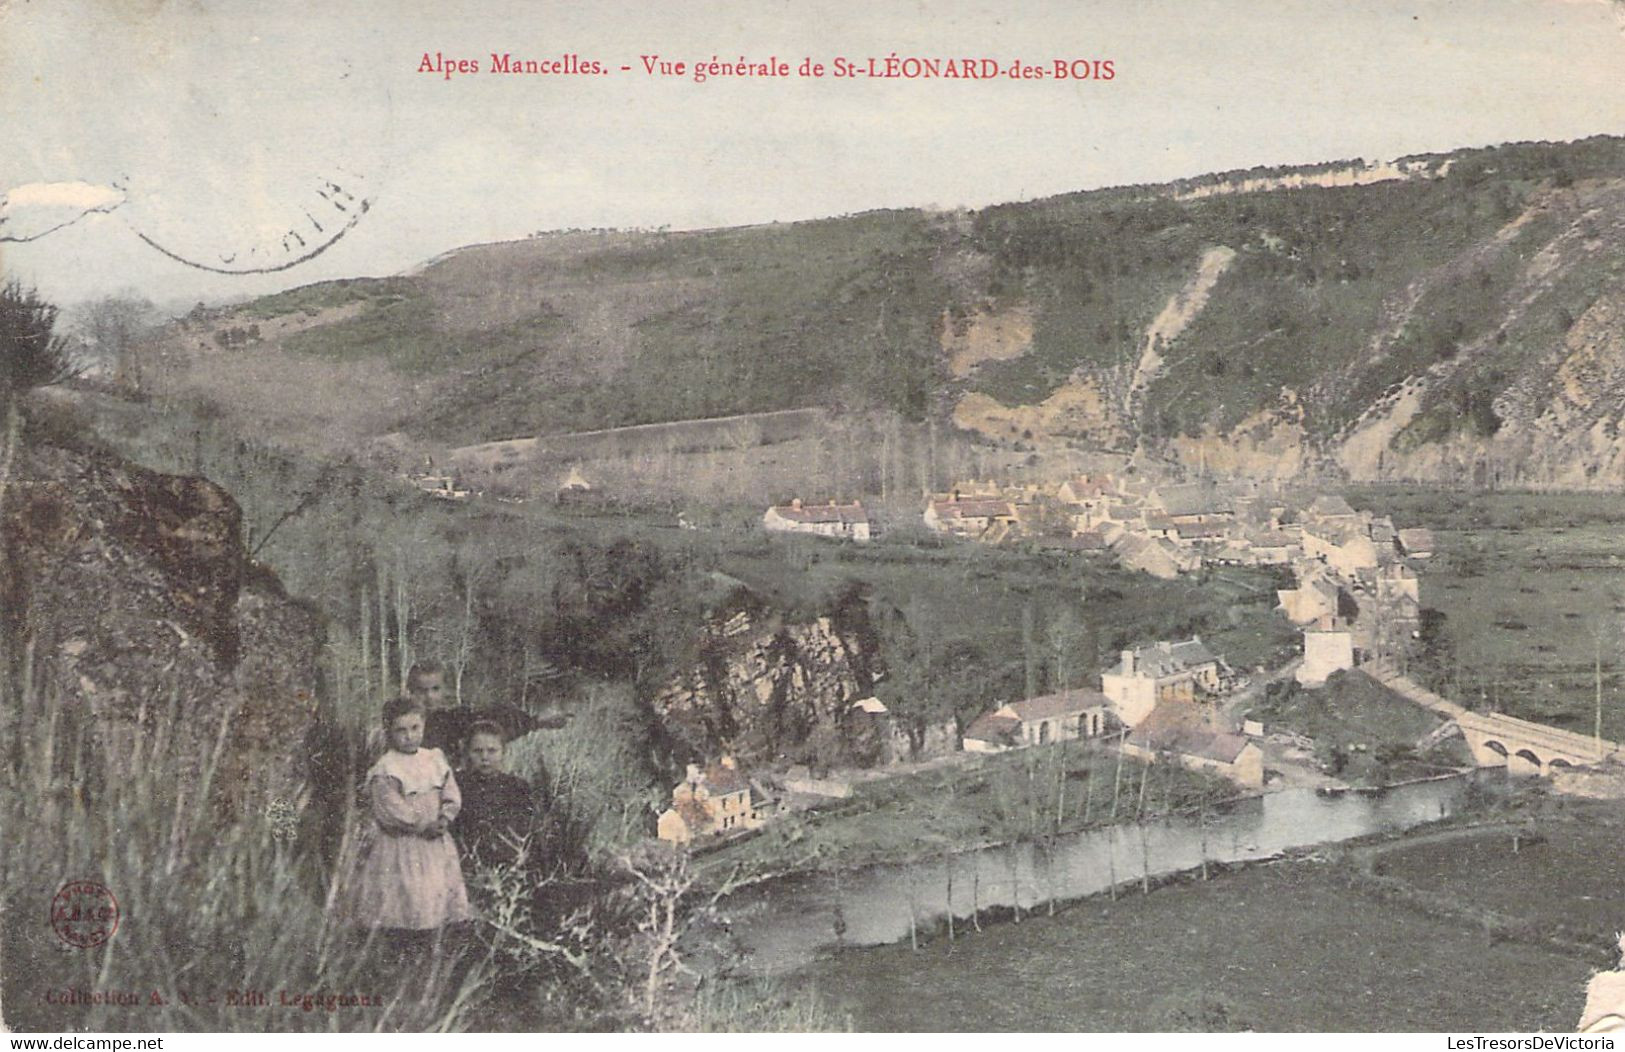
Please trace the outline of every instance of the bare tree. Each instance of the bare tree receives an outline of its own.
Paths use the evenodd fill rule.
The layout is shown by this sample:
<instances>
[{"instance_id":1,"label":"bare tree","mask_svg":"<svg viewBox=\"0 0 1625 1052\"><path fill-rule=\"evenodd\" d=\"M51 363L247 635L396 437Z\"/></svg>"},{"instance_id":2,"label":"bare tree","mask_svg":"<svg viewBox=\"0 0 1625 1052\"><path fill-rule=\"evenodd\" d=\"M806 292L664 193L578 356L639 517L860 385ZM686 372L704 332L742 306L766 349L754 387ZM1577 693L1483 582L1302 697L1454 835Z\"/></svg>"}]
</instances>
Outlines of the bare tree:
<instances>
[{"instance_id":1,"label":"bare tree","mask_svg":"<svg viewBox=\"0 0 1625 1052\"><path fill-rule=\"evenodd\" d=\"M142 355L143 345L155 329L159 317L153 303L133 292L126 292L90 301L72 311L71 326L86 345L96 365L110 368L118 382L139 392L143 390L146 377Z\"/></svg>"},{"instance_id":2,"label":"bare tree","mask_svg":"<svg viewBox=\"0 0 1625 1052\"><path fill-rule=\"evenodd\" d=\"M719 903L741 885L736 872L713 890L702 889L688 851L650 843L618 855L619 869L634 881L634 933L620 955L630 981L626 993L646 1024L658 1029L672 1029L684 1022L683 977L697 984L701 975L686 959L696 926L717 919Z\"/></svg>"}]
</instances>

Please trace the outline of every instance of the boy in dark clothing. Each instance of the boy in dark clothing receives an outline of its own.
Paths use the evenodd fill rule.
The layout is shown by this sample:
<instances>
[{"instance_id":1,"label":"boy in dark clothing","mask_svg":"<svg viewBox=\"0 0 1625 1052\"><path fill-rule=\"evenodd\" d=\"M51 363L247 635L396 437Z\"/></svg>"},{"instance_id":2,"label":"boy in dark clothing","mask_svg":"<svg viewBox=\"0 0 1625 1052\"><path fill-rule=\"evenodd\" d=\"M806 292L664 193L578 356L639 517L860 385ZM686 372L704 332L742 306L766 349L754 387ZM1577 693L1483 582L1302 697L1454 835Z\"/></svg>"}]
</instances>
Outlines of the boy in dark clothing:
<instances>
[{"instance_id":1,"label":"boy in dark clothing","mask_svg":"<svg viewBox=\"0 0 1625 1052\"><path fill-rule=\"evenodd\" d=\"M446 707L446 694L443 670L438 663L424 662L413 665L407 675L405 686L408 696L422 704L426 711L424 741L425 747L440 749L455 766L461 766L466 734L459 734L456 724L467 715L467 710Z\"/></svg>"},{"instance_id":2,"label":"boy in dark clothing","mask_svg":"<svg viewBox=\"0 0 1625 1052\"><path fill-rule=\"evenodd\" d=\"M528 867L535 867L540 846L537 840L539 810L545 810L544 790L534 790L524 780L501 770L505 735L496 722L478 721L470 726L466 749L467 765L457 773L464 803L450 830L463 853L465 865L514 866L520 859L522 845L528 850Z\"/></svg>"}]
</instances>

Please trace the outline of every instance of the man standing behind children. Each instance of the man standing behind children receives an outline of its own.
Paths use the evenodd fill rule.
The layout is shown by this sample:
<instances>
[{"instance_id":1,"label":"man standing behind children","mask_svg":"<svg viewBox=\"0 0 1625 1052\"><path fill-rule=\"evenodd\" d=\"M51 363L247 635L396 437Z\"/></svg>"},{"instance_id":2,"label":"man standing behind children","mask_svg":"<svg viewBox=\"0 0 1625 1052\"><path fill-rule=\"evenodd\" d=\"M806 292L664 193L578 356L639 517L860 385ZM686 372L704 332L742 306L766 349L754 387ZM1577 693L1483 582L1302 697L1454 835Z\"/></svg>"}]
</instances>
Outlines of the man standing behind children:
<instances>
[{"instance_id":1,"label":"man standing behind children","mask_svg":"<svg viewBox=\"0 0 1625 1052\"><path fill-rule=\"evenodd\" d=\"M476 707L450 702L443 667L438 662L422 662L412 665L405 682L407 695L423 705L427 713L424 737L425 746L441 749L456 767L462 768L468 760L465 750L474 724L485 721L496 725L505 741L539 729L558 729L565 725L569 715L557 709L535 716L515 706L503 704Z\"/></svg>"}]
</instances>

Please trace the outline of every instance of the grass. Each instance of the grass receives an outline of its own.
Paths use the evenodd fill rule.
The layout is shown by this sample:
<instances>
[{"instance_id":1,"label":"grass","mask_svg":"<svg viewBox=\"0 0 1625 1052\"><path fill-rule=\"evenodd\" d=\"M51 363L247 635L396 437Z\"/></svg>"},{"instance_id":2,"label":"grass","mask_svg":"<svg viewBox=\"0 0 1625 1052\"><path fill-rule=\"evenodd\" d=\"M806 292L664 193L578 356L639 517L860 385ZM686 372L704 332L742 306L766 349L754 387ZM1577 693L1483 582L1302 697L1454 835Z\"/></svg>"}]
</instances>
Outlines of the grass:
<instances>
[{"instance_id":1,"label":"grass","mask_svg":"<svg viewBox=\"0 0 1625 1052\"><path fill-rule=\"evenodd\" d=\"M858 1030L1132 1031L1175 1030L1514 1032L1572 1029L1583 1004L1585 982L1599 962L1537 945L1492 940L1478 923L1398 905L1357 889L1346 866L1313 855L1307 859L1253 867L1205 882L1178 883L1110 902L1097 898L1074 904L1051 919L1034 915L1019 925L1001 924L951 944L939 939L915 954L905 945L840 952L800 975L834 1010L849 1012ZM1539 823L1549 840L1513 855L1506 839L1401 848L1383 856L1384 871L1450 899L1489 904L1534 931L1559 919L1610 934L1623 906L1616 847L1622 828L1613 805L1597 805Z\"/></svg>"},{"instance_id":2,"label":"grass","mask_svg":"<svg viewBox=\"0 0 1625 1052\"><path fill-rule=\"evenodd\" d=\"M1425 525L1433 530L1437 553L1421 571L1422 605L1442 613L1437 643L1413 671L1446 696L1474 707L1492 709L1590 734L1595 723L1598 661L1601 657L1603 734L1618 741L1625 733L1625 671L1618 659L1625 623L1625 548L1619 530L1625 523L1625 498L1607 494L1464 493L1413 491L1384 487L1361 489L1349 496L1358 506L1389 509L1397 526Z\"/></svg>"},{"instance_id":3,"label":"grass","mask_svg":"<svg viewBox=\"0 0 1625 1052\"><path fill-rule=\"evenodd\" d=\"M754 872L856 867L881 862L894 862L989 844L1027 840L1149 816L1213 806L1236 795L1235 787L1221 778L1187 770L1176 764L1146 764L1124 759L1096 743L1072 742L984 756L962 755L957 762L934 769L855 784L852 796L821 809L780 816L759 833L704 856L704 871L718 877L737 867Z\"/></svg>"},{"instance_id":4,"label":"grass","mask_svg":"<svg viewBox=\"0 0 1625 1052\"><path fill-rule=\"evenodd\" d=\"M841 1024L802 992L727 979L661 991L659 1017L650 1019L638 987L643 915L662 900L600 882L580 912L552 929L523 919L533 886L509 875L483 873L470 877L481 919L468 933L447 933L437 946L401 944L348 927L332 904L344 895L343 865L321 846L327 827L355 830L362 819L353 813L282 812L223 817L234 789L212 779L218 757L206 758L199 777L183 726L184 703L121 736L77 724L75 714L29 688L20 696L0 695L8 746L0 819L7 836L0 859L0 997L7 1027L26 1032L324 1032L688 1028L706 1030L831 1029ZM69 880L98 882L115 895L121 921L109 939L83 949L65 944L53 931L47 906ZM551 754L560 775L556 790L588 797L601 790L582 784L581 759L569 749ZM692 903L674 895L668 901L684 925L696 914Z\"/></svg>"},{"instance_id":5,"label":"grass","mask_svg":"<svg viewBox=\"0 0 1625 1052\"><path fill-rule=\"evenodd\" d=\"M4 1001L9 1026L24 1030L162 1031L428 1029L464 1027L491 972L474 958L456 975L449 959L423 954L392 961L377 943L365 944L326 912L330 882L317 856L297 851L287 829L259 814L223 826L215 816L209 764L200 782L189 779L183 736L158 727L111 746L98 734L76 737L66 731L73 717L45 698L26 703L7 697L19 728L4 805ZM116 933L100 947L68 949L45 924L46 906L67 879L96 879L116 895L122 919ZM375 1003L312 1012L282 1004L282 995L363 995ZM66 990L135 993L135 1004L63 1005ZM259 990L271 1003L250 1009L231 1004L230 993ZM141 761L131 752L143 743L154 751Z\"/></svg>"},{"instance_id":6,"label":"grass","mask_svg":"<svg viewBox=\"0 0 1625 1052\"><path fill-rule=\"evenodd\" d=\"M1413 745L1443 722L1438 717L1385 687L1360 671L1335 672L1322 688L1306 689L1289 680L1279 684L1249 710L1247 717L1262 721L1268 731L1285 730L1306 736L1316 743L1317 757L1340 778L1353 784L1380 785L1437 772L1441 766L1466 766L1472 761L1455 747L1419 756Z\"/></svg>"}]
</instances>

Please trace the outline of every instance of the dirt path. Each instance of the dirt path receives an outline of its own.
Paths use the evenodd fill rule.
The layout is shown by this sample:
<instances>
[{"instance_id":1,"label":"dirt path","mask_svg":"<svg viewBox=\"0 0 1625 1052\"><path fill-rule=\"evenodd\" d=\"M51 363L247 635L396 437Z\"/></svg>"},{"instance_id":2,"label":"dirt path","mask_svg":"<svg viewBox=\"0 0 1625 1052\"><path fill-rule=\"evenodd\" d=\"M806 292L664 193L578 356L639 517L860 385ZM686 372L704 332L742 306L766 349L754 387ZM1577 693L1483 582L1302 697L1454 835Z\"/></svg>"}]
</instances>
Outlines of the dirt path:
<instances>
[{"instance_id":1,"label":"dirt path","mask_svg":"<svg viewBox=\"0 0 1625 1052\"><path fill-rule=\"evenodd\" d=\"M1138 396L1160 373L1163 363L1160 350L1180 335L1204 308L1210 293L1236 256L1235 250L1223 245L1209 248L1203 253L1196 272L1183 288L1172 295L1148 328L1144 337L1142 353L1133 378L1125 395L1124 410L1131 418L1134 414L1134 403Z\"/></svg>"},{"instance_id":2,"label":"dirt path","mask_svg":"<svg viewBox=\"0 0 1625 1052\"><path fill-rule=\"evenodd\" d=\"M1385 687L1430 710L1448 719L1455 720L1468 711L1465 708L1428 690L1382 662L1374 662L1365 667L1365 671Z\"/></svg>"}]
</instances>

